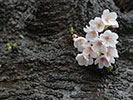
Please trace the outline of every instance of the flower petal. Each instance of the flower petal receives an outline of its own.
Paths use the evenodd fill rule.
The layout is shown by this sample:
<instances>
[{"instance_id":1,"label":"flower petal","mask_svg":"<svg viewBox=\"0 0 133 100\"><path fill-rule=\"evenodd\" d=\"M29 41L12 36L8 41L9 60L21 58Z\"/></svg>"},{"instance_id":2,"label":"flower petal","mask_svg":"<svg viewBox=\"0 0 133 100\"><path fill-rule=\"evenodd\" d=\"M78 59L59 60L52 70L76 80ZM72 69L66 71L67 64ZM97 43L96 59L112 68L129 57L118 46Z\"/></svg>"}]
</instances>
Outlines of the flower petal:
<instances>
[{"instance_id":1,"label":"flower petal","mask_svg":"<svg viewBox=\"0 0 133 100\"><path fill-rule=\"evenodd\" d=\"M86 57L82 54L78 54L76 57L76 61L77 60L79 65L82 65L80 66L86 65L87 61Z\"/></svg>"},{"instance_id":2,"label":"flower petal","mask_svg":"<svg viewBox=\"0 0 133 100\"><path fill-rule=\"evenodd\" d=\"M104 66L102 62L101 61L98 65L98 66L101 70Z\"/></svg>"},{"instance_id":3,"label":"flower petal","mask_svg":"<svg viewBox=\"0 0 133 100\"><path fill-rule=\"evenodd\" d=\"M93 64L93 59L94 58L90 57L89 58L88 64L91 65Z\"/></svg>"},{"instance_id":4,"label":"flower petal","mask_svg":"<svg viewBox=\"0 0 133 100\"><path fill-rule=\"evenodd\" d=\"M95 65L99 63L100 61L100 57L98 57L95 61Z\"/></svg>"}]
</instances>

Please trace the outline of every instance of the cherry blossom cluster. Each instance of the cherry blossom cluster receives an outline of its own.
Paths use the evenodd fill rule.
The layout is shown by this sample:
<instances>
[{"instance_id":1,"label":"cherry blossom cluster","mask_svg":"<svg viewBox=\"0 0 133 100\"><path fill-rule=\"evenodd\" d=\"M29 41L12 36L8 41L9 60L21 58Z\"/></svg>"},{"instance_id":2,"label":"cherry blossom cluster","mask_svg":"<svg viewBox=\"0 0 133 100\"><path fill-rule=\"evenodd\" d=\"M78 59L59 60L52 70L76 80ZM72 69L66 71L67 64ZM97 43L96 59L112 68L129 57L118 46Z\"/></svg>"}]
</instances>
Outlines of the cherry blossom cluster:
<instances>
[{"instance_id":1,"label":"cherry blossom cluster","mask_svg":"<svg viewBox=\"0 0 133 100\"><path fill-rule=\"evenodd\" d=\"M115 58L118 58L118 52L116 47L118 36L117 34L113 32L108 29L110 27L114 28L118 28L119 26L119 25L116 19L117 19L117 14L114 12L110 12L107 8L105 11L104 9L102 16L100 17L96 17L89 22L89 26L86 25L86 27L82 29L86 32L86 34L85 38L83 37L79 37L75 34L73 34L74 45L75 49L76 47L80 53L76 57L76 59L79 65L84 66L86 66L94 64L98 64L98 67L101 69L105 67L109 68L113 64L115 63Z\"/></svg>"}]
</instances>

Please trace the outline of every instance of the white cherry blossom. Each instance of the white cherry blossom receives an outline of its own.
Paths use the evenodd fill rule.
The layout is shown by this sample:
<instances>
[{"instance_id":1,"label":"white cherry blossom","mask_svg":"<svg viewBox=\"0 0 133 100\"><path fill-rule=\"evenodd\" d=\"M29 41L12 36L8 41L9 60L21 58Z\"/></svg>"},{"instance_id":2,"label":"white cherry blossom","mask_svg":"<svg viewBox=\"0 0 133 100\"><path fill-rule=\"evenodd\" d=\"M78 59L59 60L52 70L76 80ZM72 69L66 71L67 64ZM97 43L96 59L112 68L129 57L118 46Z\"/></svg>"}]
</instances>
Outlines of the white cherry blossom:
<instances>
[{"instance_id":1,"label":"white cherry blossom","mask_svg":"<svg viewBox=\"0 0 133 100\"><path fill-rule=\"evenodd\" d=\"M103 54L102 56L100 56L95 60L95 64L98 64L98 66L101 70L103 67L107 67L111 66L111 65L107 59Z\"/></svg>"},{"instance_id":2,"label":"white cherry blossom","mask_svg":"<svg viewBox=\"0 0 133 100\"><path fill-rule=\"evenodd\" d=\"M86 28L83 28L84 32L88 33L86 34L86 38L87 40L91 40L97 37L98 37L98 33L95 29L94 31L94 28L88 27L86 24Z\"/></svg>"},{"instance_id":3,"label":"white cherry blossom","mask_svg":"<svg viewBox=\"0 0 133 100\"><path fill-rule=\"evenodd\" d=\"M117 21L116 22L117 16L118 15L114 12L111 12L107 9L103 11L102 19L105 25L114 26L115 27L119 27L119 25Z\"/></svg>"},{"instance_id":4,"label":"white cherry blossom","mask_svg":"<svg viewBox=\"0 0 133 100\"><path fill-rule=\"evenodd\" d=\"M94 54L95 53L91 51L89 52L90 51L86 52L88 51L84 49L83 54L84 56L85 54L88 59L88 65L92 65L93 63L93 58L95 58L97 56Z\"/></svg>"},{"instance_id":5,"label":"white cherry blossom","mask_svg":"<svg viewBox=\"0 0 133 100\"><path fill-rule=\"evenodd\" d=\"M117 49L114 47L108 47L107 52L106 51L105 55L109 62L115 62L114 59L114 57L117 58L119 57Z\"/></svg>"},{"instance_id":6,"label":"white cherry blossom","mask_svg":"<svg viewBox=\"0 0 133 100\"><path fill-rule=\"evenodd\" d=\"M102 40L99 38L95 38L92 42L93 46L93 50L95 50L99 55L99 51L101 53L106 53L107 49L107 48L104 44Z\"/></svg>"},{"instance_id":7,"label":"white cherry blossom","mask_svg":"<svg viewBox=\"0 0 133 100\"><path fill-rule=\"evenodd\" d=\"M96 58L98 56L96 52L94 50L90 43L87 43L82 46L84 47L83 54L84 54L89 56L93 58Z\"/></svg>"},{"instance_id":8,"label":"white cherry blossom","mask_svg":"<svg viewBox=\"0 0 133 100\"><path fill-rule=\"evenodd\" d=\"M96 17L94 20L90 20L90 22L89 23L91 28L97 30L95 31L102 32L103 31L105 26L101 18L100 17Z\"/></svg>"},{"instance_id":9,"label":"white cherry blossom","mask_svg":"<svg viewBox=\"0 0 133 100\"><path fill-rule=\"evenodd\" d=\"M110 31L111 30L107 30L103 33L105 34L101 34L100 37L106 46L107 46L116 47L114 46L118 43L117 38L118 40L118 35L117 34Z\"/></svg>"},{"instance_id":10,"label":"white cherry blossom","mask_svg":"<svg viewBox=\"0 0 133 100\"><path fill-rule=\"evenodd\" d=\"M83 65L87 66L93 64L93 58L89 57L86 55L82 53L83 54L79 54L76 56L76 60L77 60L79 65L83 66Z\"/></svg>"},{"instance_id":11,"label":"white cherry blossom","mask_svg":"<svg viewBox=\"0 0 133 100\"><path fill-rule=\"evenodd\" d=\"M98 64L98 67L101 69L105 67L109 68L108 69L112 68L111 65L115 63L115 58L117 58L119 57L118 52L116 46L118 38L119 38L117 34L109 30L107 30L109 26L110 27L115 28L119 27L119 25L116 19L117 19L117 14L115 12L111 12L107 9L103 11L103 14L100 19L100 17L95 17L95 19L91 20L90 20L89 24L90 26L85 25L87 26L84 28L83 29L85 33L86 31L86 35L84 39L84 37L79 37L75 34L73 34L73 29L71 30L71 34L74 41L74 47L78 49L81 53L76 56L76 60L80 66L86 66L94 64Z\"/></svg>"},{"instance_id":12,"label":"white cherry blossom","mask_svg":"<svg viewBox=\"0 0 133 100\"><path fill-rule=\"evenodd\" d=\"M83 45L83 44L87 42L87 40L83 37L77 37L79 38L74 38L74 47L78 49L78 51L82 52L84 50Z\"/></svg>"}]
</instances>

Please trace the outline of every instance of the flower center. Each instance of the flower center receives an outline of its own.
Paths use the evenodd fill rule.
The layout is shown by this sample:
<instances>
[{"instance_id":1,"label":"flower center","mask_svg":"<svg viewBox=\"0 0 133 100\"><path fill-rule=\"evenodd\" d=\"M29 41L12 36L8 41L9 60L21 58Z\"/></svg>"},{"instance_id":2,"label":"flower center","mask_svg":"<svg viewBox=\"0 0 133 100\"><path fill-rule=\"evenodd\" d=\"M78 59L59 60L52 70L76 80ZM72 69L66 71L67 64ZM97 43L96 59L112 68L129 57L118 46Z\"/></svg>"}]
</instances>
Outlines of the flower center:
<instances>
[{"instance_id":1,"label":"flower center","mask_svg":"<svg viewBox=\"0 0 133 100\"><path fill-rule=\"evenodd\" d=\"M110 20L110 17L106 17L105 20L108 21Z\"/></svg>"},{"instance_id":2,"label":"flower center","mask_svg":"<svg viewBox=\"0 0 133 100\"><path fill-rule=\"evenodd\" d=\"M97 33L95 31L91 31L92 35L95 35Z\"/></svg>"},{"instance_id":3,"label":"flower center","mask_svg":"<svg viewBox=\"0 0 133 100\"><path fill-rule=\"evenodd\" d=\"M106 40L110 40L110 37L108 36L105 37Z\"/></svg>"},{"instance_id":4,"label":"flower center","mask_svg":"<svg viewBox=\"0 0 133 100\"><path fill-rule=\"evenodd\" d=\"M104 57L101 57L100 59L102 62L106 60Z\"/></svg>"},{"instance_id":5,"label":"flower center","mask_svg":"<svg viewBox=\"0 0 133 100\"><path fill-rule=\"evenodd\" d=\"M111 56L111 51L110 53L108 50L107 55Z\"/></svg>"},{"instance_id":6,"label":"flower center","mask_svg":"<svg viewBox=\"0 0 133 100\"><path fill-rule=\"evenodd\" d=\"M98 41L98 46L101 46L102 44L102 42L100 41Z\"/></svg>"},{"instance_id":7,"label":"flower center","mask_svg":"<svg viewBox=\"0 0 133 100\"><path fill-rule=\"evenodd\" d=\"M78 40L80 41L81 44L83 41L83 39Z\"/></svg>"},{"instance_id":8,"label":"flower center","mask_svg":"<svg viewBox=\"0 0 133 100\"><path fill-rule=\"evenodd\" d=\"M100 28L101 26L101 24L99 23L97 23L97 27Z\"/></svg>"},{"instance_id":9,"label":"flower center","mask_svg":"<svg viewBox=\"0 0 133 100\"><path fill-rule=\"evenodd\" d=\"M92 48L90 47L87 48L91 51L92 51Z\"/></svg>"}]
</instances>

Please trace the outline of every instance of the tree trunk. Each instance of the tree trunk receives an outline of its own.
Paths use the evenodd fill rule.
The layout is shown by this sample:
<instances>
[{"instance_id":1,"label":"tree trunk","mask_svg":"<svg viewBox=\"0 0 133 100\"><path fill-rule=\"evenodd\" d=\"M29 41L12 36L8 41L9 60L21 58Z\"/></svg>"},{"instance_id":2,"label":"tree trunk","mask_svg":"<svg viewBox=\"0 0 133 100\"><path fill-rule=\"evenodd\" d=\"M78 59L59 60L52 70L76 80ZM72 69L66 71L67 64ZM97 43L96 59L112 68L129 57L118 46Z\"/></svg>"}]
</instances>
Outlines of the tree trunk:
<instances>
[{"instance_id":1,"label":"tree trunk","mask_svg":"<svg viewBox=\"0 0 133 100\"><path fill-rule=\"evenodd\" d=\"M115 4L113 0L10 0L0 1L0 62L1 66L0 71L0 100L133 100L133 84L132 86L133 79L133 44L133 11L130 9L125 11L129 13L123 13ZM120 66L111 72L108 72L103 70L99 70L94 66L82 67L77 64L75 57L77 53L77 49L74 49L73 42L70 37L70 29L73 25L76 34L84 37L83 27L88 24L90 20L96 17L100 17L105 9L116 12L118 15L118 20L120 28L111 30L119 34L119 42L117 46L119 51L120 58L116 62L116 66ZM17 48L9 50L6 43L10 43L11 47L15 43L17 44Z\"/></svg>"}]
</instances>

